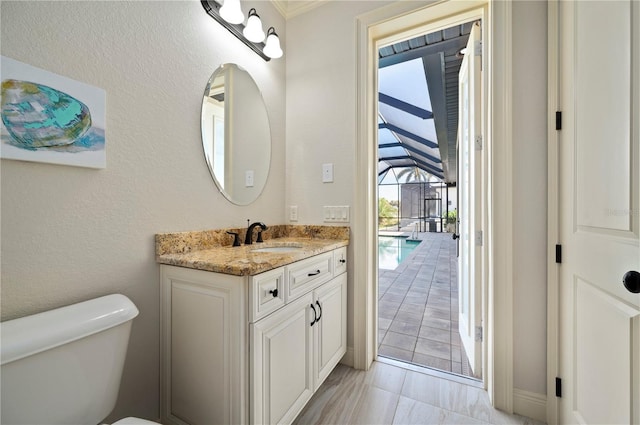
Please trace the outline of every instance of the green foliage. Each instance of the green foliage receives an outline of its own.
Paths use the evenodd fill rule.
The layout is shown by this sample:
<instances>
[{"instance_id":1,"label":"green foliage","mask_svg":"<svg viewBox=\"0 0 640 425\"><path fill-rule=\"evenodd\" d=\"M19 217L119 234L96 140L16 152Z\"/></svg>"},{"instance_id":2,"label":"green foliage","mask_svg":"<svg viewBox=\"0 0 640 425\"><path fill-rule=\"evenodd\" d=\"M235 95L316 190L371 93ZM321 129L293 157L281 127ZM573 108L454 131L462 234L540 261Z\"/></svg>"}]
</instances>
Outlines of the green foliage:
<instances>
[{"instance_id":1,"label":"green foliage","mask_svg":"<svg viewBox=\"0 0 640 425\"><path fill-rule=\"evenodd\" d=\"M457 219L457 211L458 210L454 209L452 210L451 210L447 213L443 214L443 218L445 218L447 224L455 224Z\"/></svg>"},{"instance_id":2,"label":"green foliage","mask_svg":"<svg viewBox=\"0 0 640 425\"><path fill-rule=\"evenodd\" d=\"M387 227L397 225L398 221L398 208L385 198L380 198L378 204L378 223L379 227Z\"/></svg>"}]
</instances>

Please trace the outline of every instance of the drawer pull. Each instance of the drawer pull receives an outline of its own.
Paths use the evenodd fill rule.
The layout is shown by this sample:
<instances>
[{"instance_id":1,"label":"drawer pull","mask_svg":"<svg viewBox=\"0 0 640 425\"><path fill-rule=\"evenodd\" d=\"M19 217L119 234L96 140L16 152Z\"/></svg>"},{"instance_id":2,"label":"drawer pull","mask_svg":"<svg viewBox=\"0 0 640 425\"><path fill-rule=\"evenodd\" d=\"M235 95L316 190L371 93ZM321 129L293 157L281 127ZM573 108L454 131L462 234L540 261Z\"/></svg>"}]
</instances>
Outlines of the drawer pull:
<instances>
[{"instance_id":1,"label":"drawer pull","mask_svg":"<svg viewBox=\"0 0 640 425\"><path fill-rule=\"evenodd\" d=\"M308 275L309 277L314 276L315 276L321 273L321 271L319 270L314 271L316 272L308 273Z\"/></svg>"},{"instance_id":2,"label":"drawer pull","mask_svg":"<svg viewBox=\"0 0 640 425\"><path fill-rule=\"evenodd\" d=\"M276 287L275 289L269 290L268 293L272 294L272 295L275 299L278 295L278 290Z\"/></svg>"},{"instance_id":3,"label":"drawer pull","mask_svg":"<svg viewBox=\"0 0 640 425\"><path fill-rule=\"evenodd\" d=\"M344 264L345 262L346 264L346 260L344 259L340 259L339 262Z\"/></svg>"}]
</instances>

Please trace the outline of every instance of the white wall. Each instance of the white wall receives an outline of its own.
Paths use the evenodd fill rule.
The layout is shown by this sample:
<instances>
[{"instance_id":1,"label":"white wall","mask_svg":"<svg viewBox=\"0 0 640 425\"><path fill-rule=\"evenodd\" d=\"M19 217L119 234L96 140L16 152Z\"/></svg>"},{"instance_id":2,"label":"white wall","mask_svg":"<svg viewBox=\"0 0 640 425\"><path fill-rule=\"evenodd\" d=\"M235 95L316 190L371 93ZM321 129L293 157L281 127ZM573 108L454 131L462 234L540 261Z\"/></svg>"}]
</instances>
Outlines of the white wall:
<instances>
[{"instance_id":1,"label":"white wall","mask_svg":"<svg viewBox=\"0 0 640 425\"><path fill-rule=\"evenodd\" d=\"M357 188L353 186L355 157L356 115L356 73L355 16L384 6L388 2L372 1L340 1L330 3L288 21L287 60L287 162L287 205L298 205L300 221L304 223L322 223L322 205L353 205ZM546 196L543 192L546 187L546 27L546 3L533 1L514 3L514 37L513 44L514 66L514 167L516 178L514 182L515 229L514 236L516 281L514 290L515 312L514 382L518 389L545 394L546 358L545 313L546 251ZM336 181L331 184L321 183L321 163L334 162ZM353 323L353 292L351 279L349 285L349 319ZM352 348L354 331L350 328L348 334L348 345ZM350 269L350 276L359 271ZM416 2L416 8L424 3Z\"/></svg>"},{"instance_id":2,"label":"white wall","mask_svg":"<svg viewBox=\"0 0 640 425\"><path fill-rule=\"evenodd\" d=\"M546 394L546 253L548 248L547 237L547 123L546 115L547 103L547 3L538 1L516 1L513 8L513 120L513 172L514 280L514 320L513 324L514 338L514 387L541 394Z\"/></svg>"},{"instance_id":3,"label":"white wall","mask_svg":"<svg viewBox=\"0 0 640 425\"><path fill-rule=\"evenodd\" d=\"M277 224L284 222L285 57L266 63L205 13L199 1L145 2L81 2L1 1L1 54L15 59L107 90L107 169L101 170L5 160L1 160L1 297L2 321L106 294L119 292L129 296L141 311L134 323L119 401L113 417L131 415L152 419L159 418L159 271L154 259L154 233L193 230L246 225L245 218ZM223 62L235 62L249 71L263 91L271 125L273 141L270 176L261 199L246 207L235 207L220 195L210 176L203 155L200 134L200 110L205 86L212 72ZM283 42L287 35L284 20L268 2L243 2L245 14L253 3L266 25L274 25Z\"/></svg>"}]
</instances>

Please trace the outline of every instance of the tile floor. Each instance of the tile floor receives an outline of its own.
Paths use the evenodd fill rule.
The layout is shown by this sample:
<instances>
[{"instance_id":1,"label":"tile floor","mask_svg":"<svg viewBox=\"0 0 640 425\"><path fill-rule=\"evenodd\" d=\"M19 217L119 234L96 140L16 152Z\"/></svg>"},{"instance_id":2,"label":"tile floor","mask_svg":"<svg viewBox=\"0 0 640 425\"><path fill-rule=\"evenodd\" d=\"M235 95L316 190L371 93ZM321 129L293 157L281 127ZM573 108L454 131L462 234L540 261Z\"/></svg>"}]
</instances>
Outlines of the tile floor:
<instances>
[{"instance_id":1,"label":"tile floor","mask_svg":"<svg viewBox=\"0 0 640 425\"><path fill-rule=\"evenodd\" d=\"M386 357L468 376L472 375L458 332L458 299L456 243L449 233L419 233L418 238L423 240L406 259L394 270L379 270L379 355Z\"/></svg>"},{"instance_id":2,"label":"tile floor","mask_svg":"<svg viewBox=\"0 0 640 425\"><path fill-rule=\"evenodd\" d=\"M297 425L326 424L471 424L507 424L530 425L541 424L536 421L516 415L509 415L491 407L487 393L479 385L477 381L461 378L456 379L472 383L470 385L441 377L445 373L417 371L409 370L399 366L380 361L374 362L369 372L361 371L339 364L321 386L293 423Z\"/></svg>"}]
</instances>

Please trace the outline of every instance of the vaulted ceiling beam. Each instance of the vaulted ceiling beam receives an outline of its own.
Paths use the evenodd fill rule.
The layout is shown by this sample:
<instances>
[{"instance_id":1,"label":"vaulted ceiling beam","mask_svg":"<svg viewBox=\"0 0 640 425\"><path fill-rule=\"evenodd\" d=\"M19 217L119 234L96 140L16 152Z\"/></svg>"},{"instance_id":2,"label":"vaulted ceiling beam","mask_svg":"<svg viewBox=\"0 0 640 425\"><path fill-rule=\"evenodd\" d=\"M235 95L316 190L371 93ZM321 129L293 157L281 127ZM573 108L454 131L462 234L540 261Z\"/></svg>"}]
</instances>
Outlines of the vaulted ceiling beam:
<instances>
[{"instance_id":1,"label":"vaulted ceiling beam","mask_svg":"<svg viewBox=\"0 0 640 425\"><path fill-rule=\"evenodd\" d=\"M379 158L379 162L382 161L405 160L408 160L414 162L416 166L428 172L437 176L438 177L443 178L443 170L438 168L419 159L409 156L395 156L397 157ZM404 167L409 167L412 165L404 165Z\"/></svg>"},{"instance_id":2,"label":"vaulted ceiling beam","mask_svg":"<svg viewBox=\"0 0 640 425\"><path fill-rule=\"evenodd\" d=\"M379 92L379 101L390 106L408 113L423 119L428 119L433 118L433 113L427 110L416 106L398 99Z\"/></svg>"},{"instance_id":3,"label":"vaulted ceiling beam","mask_svg":"<svg viewBox=\"0 0 640 425\"><path fill-rule=\"evenodd\" d=\"M381 144L377 147L380 149L396 147L402 147L402 148L417 154L423 156L432 161L438 163L443 162L438 158L433 156L425 152L407 145L402 143L393 143Z\"/></svg>"},{"instance_id":4,"label":"vaulted ceiling beam","mask_svg":"<svg viewBox=\"0 0 640 425\"><path fill-rule=\"evenodd\" d=\"M433 148L438 148L438 144L434 142L422 137L389 123L379 123L378 126L379 129L387 129L393 132L411 139L426 146Z\"/></svg>"},{"instance_id":5,"label":"vaulted ceiling beam","mask_svg":"<svg viewBox=\"0 0 640 425\"><path fill-rule=\"evenodd\" d=\"M466 47L468 36L463 35L455 38L427 45L380 58L379 59L379 68L382 68L436 53L456 50L458 51L465 47Z\"/></svg>"}]
</instances>

